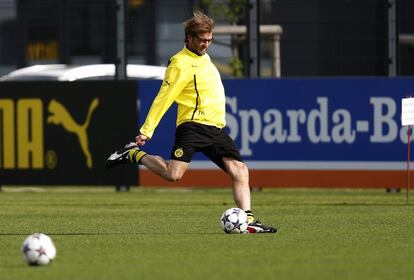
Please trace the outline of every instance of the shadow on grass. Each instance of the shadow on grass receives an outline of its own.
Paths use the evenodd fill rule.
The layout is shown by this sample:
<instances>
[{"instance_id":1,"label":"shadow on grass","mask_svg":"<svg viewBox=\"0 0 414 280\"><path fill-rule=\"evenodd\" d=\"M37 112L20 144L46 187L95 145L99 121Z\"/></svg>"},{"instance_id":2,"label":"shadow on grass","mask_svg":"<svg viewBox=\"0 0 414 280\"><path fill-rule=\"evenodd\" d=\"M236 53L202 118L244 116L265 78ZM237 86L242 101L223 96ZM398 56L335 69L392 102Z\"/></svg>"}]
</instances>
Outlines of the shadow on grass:
<instances>
[{"instance_id":1,"label":"shadow on grass","mask_svg":"<svg viewBox=\"0 0 414 280\"><path fill-rule=\"evenodd\" d=\"M132 233L112 232L56 232L58 233L50 232L45 232L45 234L53 236L100 236L121 235L125 236L138 235L223 235L223 233L219 232L187 232L181 233L177 232L175 233L171 232L167 233L153 232L136 232ZM33 233L0 233L0 237L3 236L27 236Z\"/></svg>"},{"instance_id":2,"label":"shadow on grass","mask_svg":"<svg viewBox=\"0 0 414 280\"><path fill-rule=\"evenodd\" d=\"M414 203L410 202L408 204L404 202L398 203L392 202L394 203L386 202L380 202L376 203L372 202L365 202L367 203L361 202L356 203L354 202L336 202L314 203L303 203L299 202L297 203L293 202L291 203L278 203L277 206L305 206L303 207L310 206L332 206L336 207L341 206L352 206L350 207L358 206L379 207L377 206L398 207L413 207Z\"/></svg>"}]
</instances>

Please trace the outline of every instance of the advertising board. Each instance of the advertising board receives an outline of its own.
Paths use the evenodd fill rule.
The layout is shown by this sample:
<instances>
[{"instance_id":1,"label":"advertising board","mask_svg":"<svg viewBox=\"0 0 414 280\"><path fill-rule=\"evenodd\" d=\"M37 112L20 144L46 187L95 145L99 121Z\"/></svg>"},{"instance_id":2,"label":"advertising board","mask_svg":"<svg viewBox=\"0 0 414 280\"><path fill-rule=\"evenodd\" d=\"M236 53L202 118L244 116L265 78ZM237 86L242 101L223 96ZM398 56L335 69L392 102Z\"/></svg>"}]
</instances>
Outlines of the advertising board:
<instances>
[{"instance_id":1,"label":"advertising board","mask_svg":"<svg viewBox=\"0 0 414 280\"><path fill-rule=\"evenodd\" d=\"M0 185L137 185L137 166L126 166L120 169L108 170L104 169L105 160L113 150L120 147L133 139L137 129L136 82L120 82L103 81L99 82L81 82L77 83L61 82L5 82L0 84Z\"/></svg>"},{"instance_id":2,"label":"advertising board","mask_svg":"<svg viewBox=\"0 0 414 280\"><path fill-rule=\"evenodd\" d=\"M414 78L325 78L323 79L287 79L223 80L226 91L226 110L227 130L238 146L243 158L249 166L252 185L268 187L395 187L405 183L407 148L407 126L401 126L401 99L414 91ZM197 155L190 166L190 170L183 180L175 185L202 185L221 186L230 185L230 180L202 155ZM174 137L175 123L175 111L173 107L164 117L146 149L168 158ZM139 119L143 120L160 85L159 81L141 81L139 85L140 106ZM141 174L141 184L146 185L166 184L143 168Z\"/></svg>"}]
</instances>

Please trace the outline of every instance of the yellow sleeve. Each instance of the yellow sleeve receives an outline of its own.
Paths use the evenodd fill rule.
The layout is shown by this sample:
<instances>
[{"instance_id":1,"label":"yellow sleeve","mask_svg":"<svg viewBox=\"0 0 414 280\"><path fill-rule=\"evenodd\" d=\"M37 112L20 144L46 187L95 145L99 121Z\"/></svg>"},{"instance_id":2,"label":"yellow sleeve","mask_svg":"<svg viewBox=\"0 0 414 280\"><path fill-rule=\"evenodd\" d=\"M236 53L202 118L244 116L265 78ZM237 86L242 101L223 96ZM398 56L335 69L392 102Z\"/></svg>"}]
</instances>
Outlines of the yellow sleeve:
<instances>
[{"instance_id":1,"label":"yellow sleeve","mask_svg":"<svg viewBox=\"0 0 414 280\"><path fill-rule=\"evenodd\" d=\"M176 66L171 64L167 69L166 74L160 89L152 104L145 121L140 130L140 133L152 139L152 136L161 119L184 88L191 78L186 75L185 71Z\"/></svg>"}]
</instances>

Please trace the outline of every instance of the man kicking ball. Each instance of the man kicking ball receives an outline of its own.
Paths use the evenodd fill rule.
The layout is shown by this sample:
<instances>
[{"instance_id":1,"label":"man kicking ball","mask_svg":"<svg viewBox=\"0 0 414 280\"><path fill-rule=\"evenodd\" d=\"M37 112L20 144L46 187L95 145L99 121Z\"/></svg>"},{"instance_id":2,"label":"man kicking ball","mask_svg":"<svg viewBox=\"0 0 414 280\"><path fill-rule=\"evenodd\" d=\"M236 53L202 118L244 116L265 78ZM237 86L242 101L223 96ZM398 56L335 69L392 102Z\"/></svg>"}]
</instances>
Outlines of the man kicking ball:
<instances>
[{"instance_id":1,"label":"man kicking ball","mask_svg":"<svg viewBox=\"0 0 414 280\"><path fill-rule=\"evenodd\" d=\"M188 168L194 153L201 152L223 170L229 174L232 180L233 197L236 205L248 214L248 232L253 233L275 233L277 229L263 224L256 220L251 210L251 200L249 182L249 172L233 140L223 129L226 125L225 116L225 93L219 72L206 52L213 40L214 20L197 10L191 18L184 22L185 34L185 47L170 59L162 85L150 108L145 121L135 139L135 143L128 144L123 148L115 152L107 159L106 168L110 168L126 163L141 164L168 181L176 181L180 180ZM152 136L162 117L174 102L178 104L175 141L171 154L170 162L157 155L150 155L140 149Z\"/></svg>"}]
</instances>

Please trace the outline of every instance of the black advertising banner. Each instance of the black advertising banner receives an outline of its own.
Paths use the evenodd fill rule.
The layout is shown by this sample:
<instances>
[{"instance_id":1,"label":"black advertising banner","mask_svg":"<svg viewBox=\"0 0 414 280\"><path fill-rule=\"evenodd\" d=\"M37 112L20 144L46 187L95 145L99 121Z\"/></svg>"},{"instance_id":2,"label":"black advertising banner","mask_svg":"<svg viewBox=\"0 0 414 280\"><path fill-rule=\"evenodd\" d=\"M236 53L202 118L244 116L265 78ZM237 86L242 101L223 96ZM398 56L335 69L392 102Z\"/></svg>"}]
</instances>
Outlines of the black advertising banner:
<instances>
[{"instance_id":1,"label":"black advertising banner","mask_svg":"<svg viewBox=\"0 0 414 280\"><path fill-rule=\"evenodd\" d=\"M137 86L135 81L101 81L97 82L8 82L0 83L0 185L138 185L138 174L136 165L128 165L108 170L104 168L105 161L111 152L133 140L137 130Z\"/></svg>"}]
</instances>

